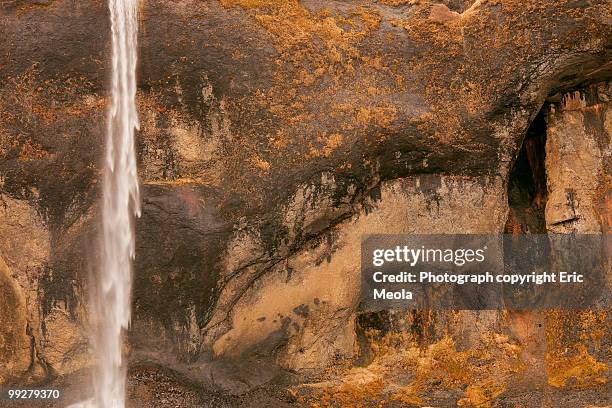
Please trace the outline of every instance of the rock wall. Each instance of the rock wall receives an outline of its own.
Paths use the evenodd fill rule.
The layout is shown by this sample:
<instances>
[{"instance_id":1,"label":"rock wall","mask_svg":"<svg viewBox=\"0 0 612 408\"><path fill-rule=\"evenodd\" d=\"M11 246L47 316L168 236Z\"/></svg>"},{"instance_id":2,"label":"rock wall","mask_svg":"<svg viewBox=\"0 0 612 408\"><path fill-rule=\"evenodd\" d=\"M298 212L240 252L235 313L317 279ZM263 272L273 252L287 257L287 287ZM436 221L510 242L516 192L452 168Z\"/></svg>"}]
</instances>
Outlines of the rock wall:
<instances>
[{"instance_id":1,"label":"rock wall","mask_svg":"<svg viewBox=\"0 0 612 408\"><path fill-rule=\"evenodd\" d=\"M596 233L609 232L610 226L611 164L612 166L610 142L612 123L612 115L610 108L612 93L608 83L602 83L564 96L560 106L552 105L548 118L548 127L546 147L546 171L549 194L546 207L546 219L548 231L558 233Z\"/></svg>"},{"instance_id":2,"label":"rock wall","mask_svg":"<svg viewBox=\"0 0 612 408\"><path fill-rule=\"evenodd\" d=\"M359 351L356 334L359 234L367 232L502 232L508 216L508 180L526 132L548 97L555 107L548 117L546 157L547 195L545 225L550 231L609 231L610 192L608 85L591 85L609 80L612 37L610 1L359 1L150 1L142 2L138 101L141 124L138 146L144 212L137 225L133 328L128 335L133 358L157 362L190 372L204 383L213 371L222 382L229 363L236 365L239 377L220 385L238 392L261 381L253 367L269 366L314 373ZM70 373L87 366L87 277L96 271L99 164L103 144L108 64L108 16L104 2L65 0L32 3L15 0L0 5L0 100L0 233L1 285L7 307L1 310L0 355L7 364L0 377L44 378ZM464 313L455 319L439 316L432 331L451 333L463 346L475 345L487 328L509 324L496 313Z\"/></svg>"},{"instance_id":3,"label":"rock wall","mask_svg":"<svg viewBox=\"0 0 612 408\"><path fill-rule=\"evenodd\" d=\"M339 357L352 357L356 343L354 325L360 289L360 259L359 254L362 234L387 233L492 233L502 231L506 219L505 204L506 199L502 180L427 176L382 183L378 198L371 201L364 210L326 232L322 237L275 266L247 290L237 302L230 303L229 316L222 314L225 294L222 292L218 308L220 316L211 320L208 330L216 330L218 325L227 324L229 329L213 343L213 349L216 355L238 356L252 348L266 345L271 352L284 344L277 356L282 365L291 369L316 369L329 364ZM473 213L480 213L482 218L474 218ZM232 287L245 287L231 282ZM303 197L302 190L298 190L299 198Z\"/></svg>"},{"instance_id":4,"label":"rock wall","mask_svg":"<svg viewBox=\"0 0 612 408\"><path fill-rule=\"evenodd\" d=\"M610 198L612 193L611 170L612 90L608 82L593 85L579 91L563 95L561 100L552 104L548 113L546 147L546 173L548 196L545 213L547 231L554 233L565 233L608 234L610 230ZM610 295L612 287L612 266L608 258L604 295L597 300L597 306L594 310L575 312L549 312L546 317L547 336L546 349L546 365L549 384L560 387L576 385L581 386L609 383L612 339L604 333L612 333L612 319L610 315ZM609 238L605 244L610 248Z\"/></svg>"},{"instance_id":5,"label":"rock wall","mask_svg":"<svg viewBox=\"0 0 612 408\"><path fill-rule=\"evenodd\" d=\"M0 337L1 351L3 364L0 375L4 383L16 378L26 377L34 371L44 371L44 365L38 365L37 354L42 348L43 335L40 308L42 301L37 278L45 274L45 266L50 256L50 238L42 219L33 207L27 202L2 195L0 201L0 266L2 305L0 316L2 331Z\"/></svg>"}]
</instances>

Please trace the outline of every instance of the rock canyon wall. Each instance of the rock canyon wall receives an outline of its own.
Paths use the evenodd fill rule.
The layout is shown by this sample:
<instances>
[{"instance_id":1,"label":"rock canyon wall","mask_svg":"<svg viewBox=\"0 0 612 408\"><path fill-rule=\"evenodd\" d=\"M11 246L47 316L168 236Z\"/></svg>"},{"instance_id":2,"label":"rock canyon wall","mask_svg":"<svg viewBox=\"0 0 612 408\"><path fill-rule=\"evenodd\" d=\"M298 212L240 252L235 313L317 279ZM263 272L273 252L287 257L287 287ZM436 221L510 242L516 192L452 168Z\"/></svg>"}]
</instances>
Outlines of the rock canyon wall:
<instances>
[{"instance_id":1,"label":"rock canyon wall","mask_svg":"<svg viewBox=\"0 0 612 408\"><path fill-rule=\"evenodd\" d=\"M611 228L612 38L612 5L609 0L348 1L294 0L146 0L141 4L137 101L141 125L137 140L143 215L137 222L132 326L128 338L133 362L154 362L182 373L197 382L239 395L286 372L317 379L333 366L378 361L372 350L391 336L406 334L436 355L447 346L469 365L467 352L488 347L514 355L525 386L533 379L552 387L609 390L612 324L609 299L601 299L601 310L580 313L544 312L425 312L366 316L359 309L359 252L362 233L609 233ZM90 366L87 313L88 287L96 262L96 248L109 67L108 17L105 2L66 0L27 1L11 0L0 3L0 237L0 383L34 382L69 375ZM483 386L492 372L461 379L465 393L447 398L478 406L483 387L495 397L512 382ZM387 360L369 381L387 381L395 366Z\"/></svg>"}]
</instances>

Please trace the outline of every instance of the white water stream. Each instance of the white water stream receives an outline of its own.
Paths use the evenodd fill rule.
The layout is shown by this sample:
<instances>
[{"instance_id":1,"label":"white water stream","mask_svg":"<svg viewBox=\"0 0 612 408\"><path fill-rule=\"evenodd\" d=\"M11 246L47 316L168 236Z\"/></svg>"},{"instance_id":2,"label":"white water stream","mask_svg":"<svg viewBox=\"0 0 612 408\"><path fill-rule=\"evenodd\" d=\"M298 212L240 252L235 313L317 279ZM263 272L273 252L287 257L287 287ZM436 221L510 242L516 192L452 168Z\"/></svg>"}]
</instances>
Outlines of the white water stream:
<instances>
[{"instance_id":1,"label":"white water stream","mask_svg":"<svg viewBox=\"0 0 612 408\"><path fill-rule=\"evenodd\" d=\"M138 24L138 0L109 0L112 34L112 59L111 104L108 113L102 211L101 263L91 298L92 325L94 329L94 347L96 366L93 377L94 395L90 400L78 404L73 407L120 408L125 407L126 367L123 356L123 336L130 323L131 311L132 263L134 258L135 246L133 218L140 215L139 194L134 135L139 126L135 101L136 91L137 34Z\"/></svg>"}]
</instances>

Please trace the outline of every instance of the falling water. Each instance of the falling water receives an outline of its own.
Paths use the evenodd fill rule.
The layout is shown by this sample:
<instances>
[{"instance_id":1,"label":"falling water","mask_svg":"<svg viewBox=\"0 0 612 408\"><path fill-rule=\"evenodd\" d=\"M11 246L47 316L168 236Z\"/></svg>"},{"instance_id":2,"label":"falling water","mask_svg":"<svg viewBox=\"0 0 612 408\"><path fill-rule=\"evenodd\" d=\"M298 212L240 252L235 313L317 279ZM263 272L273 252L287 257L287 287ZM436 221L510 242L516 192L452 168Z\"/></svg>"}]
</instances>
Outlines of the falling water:
<instances>
[{"instance_id":1,"label":"falling water","mask_svg":"<svg viewBox=\"0 0 612 408\"><path fill-rule=\"evenodd\" d=\"M132 276L132 262L135 253L133 215L140 216L138 179L134 143L134 134L139 125L135 103L136 87L135 75L137 56L137 0L109 0L112 35L112 56L111 105L108 112L105 166L103 184L101 265L92 295L92 322L95 327L95 354L97 364L94 379L94 395L92 399L79 405L100 408L122 408L125 404L126 370L123 358L123 334L130 322L130 312Z\"/></svg>"},{"instance_id":2,"label":"falling water","mask_svg":"<svg viewBox=\"0 0 612 408\"><path fill-rule=\"evenodd\" d=\"M125 399L125 368L123 362L122 333L128 328L130 317L132 273L131 265L135 252L133 222L133 214L140 215L138 181L134 143L134 132L139 127L135 101L136 90L137 28L137 0L109 0L112 31L112 80L111 84L112 100L108 116L106 159L103 193L103 248L100 280L97 286L97 314L101 319L97 345L98 374L95 378L95 403L99 408L123 407Z\"/></svg>"},{"instance_id":3,"label":"falling water","mask_svg":"<svg viewBox=\"0 0 612 408\"><path fill-rule=\"evenodd\" d=\"M135 102L136 86L135 76L137 53L137 0L109 0L112 31L112 80L111 85L112 99L108 117L106 157L103 191L103 247L100 280L97 286L97 315L100 321L96 350L98 365L98 372L95 378L95 403L99 408L123 407L125 398L125 368L123 362L122 335L130 323L130 301L132 273L131 266L134 254L133 214L140 215L137 171L134 147L134 132L139 127Z\"/></svg>"}]
</instances>

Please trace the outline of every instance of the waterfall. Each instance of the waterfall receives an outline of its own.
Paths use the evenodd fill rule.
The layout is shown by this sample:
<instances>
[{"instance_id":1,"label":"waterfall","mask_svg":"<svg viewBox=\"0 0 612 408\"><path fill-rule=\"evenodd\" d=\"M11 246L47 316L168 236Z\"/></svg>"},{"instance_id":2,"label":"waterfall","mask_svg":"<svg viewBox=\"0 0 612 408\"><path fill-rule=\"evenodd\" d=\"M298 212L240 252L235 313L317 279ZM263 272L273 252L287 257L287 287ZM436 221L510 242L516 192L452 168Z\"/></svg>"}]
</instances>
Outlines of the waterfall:
<instances>
[{"instance_id":1,"label":"waterfall","mask_svg":"<svg viewBox=\"0 0 612 408\"><path fill-rule=\"evenodd\" d=\"M109 0L112 35L112 71L111 92L112 98L107 120L106 163L103 184L103 203L102 214L103 220L102 255L100 279L96 287L96 315L100 320L96 346L97 374L94 379L96 405L101 408L123 407L125 399L125 367L123 363L123 333L129 326L131 311L132 262L135 250L134 239L133 214L140 215L138 181L135 150L134 134L139 125L135 102L136 89L137 31L137 0Z\"/></svg>"},{"instance_id":2,"label":"waterfall","mask_svg":"<svg viewBox=\"0 0 612 408\"><path fill-rule=\"evenodd\" d=\"M96 281L93 286L91 300L92 323L95 333L94 347L96 366L94 380L94 395L91 400L76 405L100 408L123 408L125 404L126 368L123 356L123 334L130 324L131 310L132 263L135 253L133 216L140 216L139 194L134 135L139 126L135 101L136 91L137 32L137 0L109 0L112 35L112 58L111 103L108 113L102 207L101 261Z\"/></svg>"}]
</instances>

